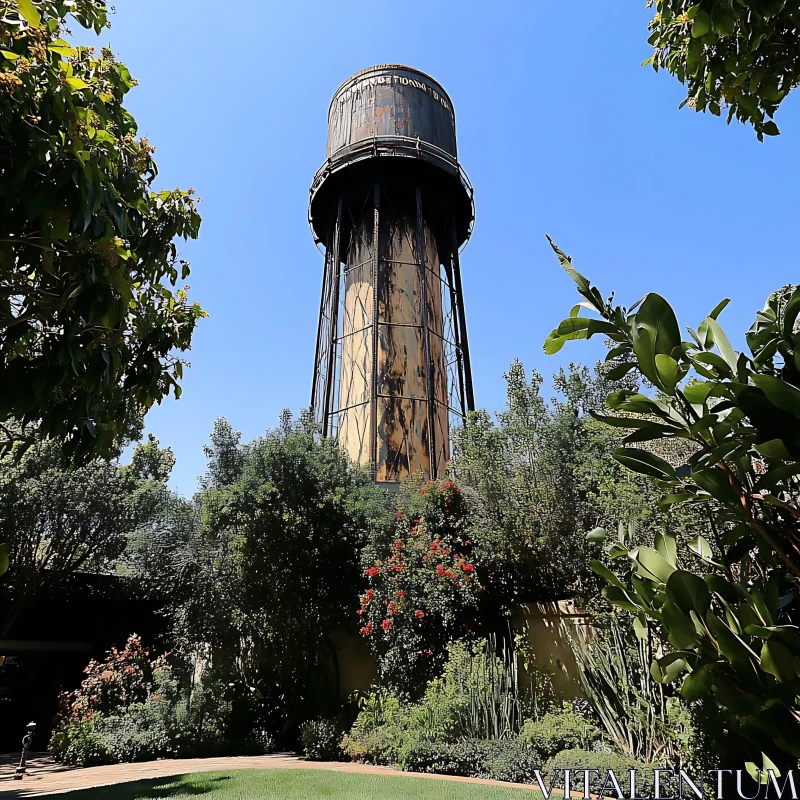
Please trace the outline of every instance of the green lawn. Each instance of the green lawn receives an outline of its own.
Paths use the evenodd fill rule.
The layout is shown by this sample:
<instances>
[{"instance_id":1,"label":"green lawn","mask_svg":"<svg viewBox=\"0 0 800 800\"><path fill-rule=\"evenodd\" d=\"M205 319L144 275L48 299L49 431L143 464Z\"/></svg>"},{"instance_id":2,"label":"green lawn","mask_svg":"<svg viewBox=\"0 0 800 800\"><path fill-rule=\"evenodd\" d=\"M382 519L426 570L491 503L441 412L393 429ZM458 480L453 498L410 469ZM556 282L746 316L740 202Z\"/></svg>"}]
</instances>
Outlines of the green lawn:
<instances>
[{"instance_id":1,"label":"green lawn","mask_svg":"<svg viewBox=\"0 0 800 800\"><path fill-rule=\"evenodd\" d=\"M69 793L69 800L147 800L158 798L198 798L207 797L211 800L308 800L316 797L365 800L542 800L541 793L522 790L465 784L457 782L410 777L353 774L311 769L271 769L197 773L77 791Z\"/></svg>"}]
</instances>

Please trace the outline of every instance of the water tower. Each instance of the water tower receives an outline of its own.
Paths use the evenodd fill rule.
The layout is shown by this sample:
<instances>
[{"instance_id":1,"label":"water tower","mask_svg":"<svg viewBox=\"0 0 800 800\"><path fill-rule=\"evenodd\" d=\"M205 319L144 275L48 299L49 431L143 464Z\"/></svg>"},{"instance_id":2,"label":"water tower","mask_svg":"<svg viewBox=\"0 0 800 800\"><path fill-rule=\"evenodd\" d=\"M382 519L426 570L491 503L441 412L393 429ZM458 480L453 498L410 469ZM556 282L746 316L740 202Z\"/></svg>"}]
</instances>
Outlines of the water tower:
<instances>
[{"instance_id":1,"label":"water tower","mask_svg":"<svg viewBox=\"0 0 800 800\"><path fill-rule=\"evenodd\" d=\"M450 425L461 422L474 403L458 252L470 236L474 219L473 190L457 159L454 108L444 89L428 75L406 66L380 65L354 74L335 93L328 112L327 160L315 176L310 191L309 221L315 241L324 248L325 256L311 402L324 436L337 436L344 449L380 483L394 484L420 471L433 478L442 474L450 455Z\"/></svg>"}]
</instances>

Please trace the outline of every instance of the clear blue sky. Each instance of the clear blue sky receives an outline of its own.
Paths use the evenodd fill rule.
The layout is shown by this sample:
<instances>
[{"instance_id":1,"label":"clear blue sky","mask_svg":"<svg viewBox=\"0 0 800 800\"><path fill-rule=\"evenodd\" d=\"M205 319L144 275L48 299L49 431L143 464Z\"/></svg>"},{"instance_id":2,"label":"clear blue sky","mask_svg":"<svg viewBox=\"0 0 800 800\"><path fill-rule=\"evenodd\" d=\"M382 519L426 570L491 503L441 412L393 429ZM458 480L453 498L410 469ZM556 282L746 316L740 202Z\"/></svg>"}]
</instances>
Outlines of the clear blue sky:
<instances>
[{"instance_id":1,"label":"clear blue sky","mask_svg":"<svg viewBox=\"0 0 800 800\"><path fill-rule=\"evenodd\" d=\"M591 280L629 304L650 290L671 298L683 324L696 325L724 295L733 300L721 319L737 345L769 291L797 278L797 197L800 184L800 90L786 101L776 120L784 135L760 145L750 129L677 107L683 95L675 79L639 66L648 55L645 0L621 3L509 0L499 3L411 0L402 3L253 1L227 4L205 0L117 0L113 28L102 35L139 81L127 104L157 151L159 188L193 186L203 200L201 238L181 249L192 263L191 294L211 315L197 329L181 401L168 400L147 415L147 428L178 455L172 485L191 494L206 462L201 450L216 416L225 416L248 440L274 425L283 407L295 410L308 404L322 265L306 224L308 185L325 156L326 114L331 94L348 75L376 63L406 63L433 75L449 92L456 110L460 157L476 189L477 221L473 238L461 257L477 405L496 411L504 402L503 373L515 357L548 375L570 361L593 362L603 347L577 343L550 359L542 354L542 341L575 302L574 286L560 270L543 237L547 231Z\"/></svg>"}]
</instances>

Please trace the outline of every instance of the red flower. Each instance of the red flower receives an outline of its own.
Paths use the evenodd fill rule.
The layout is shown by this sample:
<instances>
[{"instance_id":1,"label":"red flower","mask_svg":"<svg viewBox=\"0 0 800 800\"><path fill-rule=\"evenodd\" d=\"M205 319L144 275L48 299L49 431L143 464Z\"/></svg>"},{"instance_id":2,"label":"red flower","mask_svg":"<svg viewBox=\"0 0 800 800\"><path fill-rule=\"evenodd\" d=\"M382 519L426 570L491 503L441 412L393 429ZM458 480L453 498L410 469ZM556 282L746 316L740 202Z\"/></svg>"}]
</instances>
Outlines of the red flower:
<instances>
[{"instance_id":1,"label":"red flower","mask_svg":"<svg viewBox=\"0 0 800 800\"><path fill-rule=\"evenodd\" d=\"M421 610L417 609L414 613L415 613L415 617L418 619L422 619L425 615L425 613Z\"/></svg>"},{"instance_id":2,"label":"red flower","mask_svg":"<svg viewBox=\"0 0 800 800\"><path fill-rule=\"evenodd\" d=\"M437 575L440 577L444 576L446 572L445 568L443 564L438 564L436 568Z\"/></svg>"},{"instance_id":3,"label":"red flower","mask_svg":"<svg viewBox=\"0 0 800 800\"><path fill-rule=\"evenodd\" d=\"M403 543L402 540L397 540L395 543L394 547L398 550L402 548L403 547Z\"/></svg>"},{"instance_id":4,"label":"red flower","mask_svg":"<svg viewBox=\"0 0 800 800\"><path fill-rule=\"evenodd\" d=\"M428 560L428 556L426 555L422 557L422 561L425 562Z\"/></svg>"},{"instance_id":5,"label":"red flower","mask_svg":"<svg viewBox=\"0 0 800 800\"><path fill-rule=\"evenodd\" d=\"M356 613L359 617L362 617L363 615L363 611L362 609L358 609L357 608Z\"/></svg>"},{"instance_id":6,"label":"red flower","mask_svg":"<svg viewBox=\"0 0 800 800\"><path fill-rule=\"evenodd\" d=\"M372 599L374 594L374 590L372 588L368 588L366 591L366 595L368 599Z\"/></svg>"},{"instance_id":7,"label":"red flower","mask_svg":"<svg viewBox=\"0 0 800 800\"><path fill-rule=\"evenodd\" d=\"M372 623L368 623L368 624L361 628L359 631L362 635L367 635L371 634L372 630Z\"/></svg>"},{"instance_id":8,"label":"red flower","mask_svg":"<svg viewBox=\"0 0 800 800\"><path fill-rule=\"evenodd\" d=\"M387 631L391 628L392 624L391 620L387 619L384 619L381 624L381 628L385 631Z\"/></svg>"},{"instance_id":9,"label":"red flower","mask_svg":"<svg viewBox=\"0 0 800 800\"><path fill-rule=\"evenodd\" d=\"M402 519L403 518L403 514L398 512L396 515L398 519Z\"/></svg>"},{"instance_id":10,"label":"red flower","mask_svg":"<svg viewBox=\"0 0 800 800\"><path fill-rule=\"evenodd\" d=\"M400 566L392 566L392 571L396 573L403 572L403 568Z\"/></svg>"},{"instance_id":11,"label":"red flower","mask_svg":"<svg viewBox=\"0 0 800 800\"><path fill-rule=\"evenodd\" d=\"M465 572L470 572L468 573L474 572L474 566L470 564L466 563L462 563L462 570Z\"/></svg>"},{"instance_id":12,"label":"red flower","mask_svg":"<svg viewBox=\"0 0 800 800\"><path fill-rule=\"evenodd\" d=\"M368 577L373 577L378 574L379 574L380 570L378 566L374 566L370 568L369 568L366 573Z\"/></svg>"},{"instance_id":13,"label":"red flower","mask_svg":"<svg viewBox=\"0 0 800 800\"><path fill-rule=\"evenodd\" d=\"M405 597L405 592L401 590L397 592L397 596L404 600Z\"/></svg>"}]
</instances>

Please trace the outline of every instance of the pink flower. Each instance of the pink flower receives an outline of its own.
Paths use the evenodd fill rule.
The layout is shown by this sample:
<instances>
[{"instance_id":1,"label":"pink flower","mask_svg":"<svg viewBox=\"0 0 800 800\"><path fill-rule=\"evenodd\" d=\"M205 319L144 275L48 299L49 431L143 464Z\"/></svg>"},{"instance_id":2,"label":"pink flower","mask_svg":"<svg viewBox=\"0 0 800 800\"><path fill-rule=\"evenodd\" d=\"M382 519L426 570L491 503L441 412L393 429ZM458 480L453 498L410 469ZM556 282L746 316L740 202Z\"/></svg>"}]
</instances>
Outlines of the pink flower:
<instances>
[{"instance_id":1,"label":"pink flower","mask_svg":"<svg viewBox=\"0 0 800 800\"><path fill-rule=\"evenodd\" d=\"M418 619L422 619L425 615L425 613L421 610L417 609L414 613L416 618Z\"/></svg>"}]
</instances>

